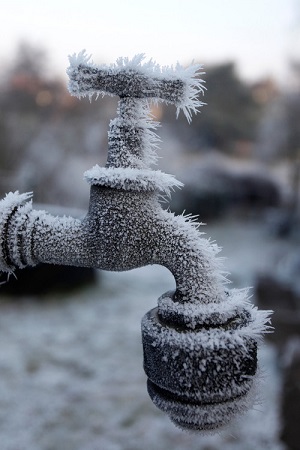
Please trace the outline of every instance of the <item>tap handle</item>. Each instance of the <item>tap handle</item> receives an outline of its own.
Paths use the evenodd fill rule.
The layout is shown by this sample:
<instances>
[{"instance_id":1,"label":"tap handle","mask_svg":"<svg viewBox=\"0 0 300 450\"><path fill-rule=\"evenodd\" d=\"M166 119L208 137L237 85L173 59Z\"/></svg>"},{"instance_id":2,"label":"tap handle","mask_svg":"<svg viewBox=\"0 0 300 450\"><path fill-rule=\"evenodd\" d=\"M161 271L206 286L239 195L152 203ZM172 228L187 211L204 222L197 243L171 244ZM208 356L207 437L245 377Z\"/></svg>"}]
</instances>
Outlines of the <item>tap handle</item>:
<instances>
[{"instance_id":1,"label":"tap handle","mask_svg":"<svg viewBox=\"0 0 300 450\"><path fill-rule=\"evenodd\" d=\"M178 64L175 68L169 67L162 68L151 60L149 62L142 64L144 58L143 54L136 55L132 60L125 58L119 58L115 64L109 66L105 65L97 66L90 60L90 56L86 55L84 50L77 55L69 56L70 65L67 71L69 78L69 92L74 96L79 98L87 96L91 98L94 94L98 97L100 95L115 95L121 98L150 99L157 101L161 101L170 104L174 104L177 108L177 116L182 109L189 122L191 119L191 113L198 113L198 108L203 104L198 98L199 93L203 93L204 90L203 81L197 76L204 72L199 72L201 65L192 65L186 69Z\"/></svg>"}]
</instances>

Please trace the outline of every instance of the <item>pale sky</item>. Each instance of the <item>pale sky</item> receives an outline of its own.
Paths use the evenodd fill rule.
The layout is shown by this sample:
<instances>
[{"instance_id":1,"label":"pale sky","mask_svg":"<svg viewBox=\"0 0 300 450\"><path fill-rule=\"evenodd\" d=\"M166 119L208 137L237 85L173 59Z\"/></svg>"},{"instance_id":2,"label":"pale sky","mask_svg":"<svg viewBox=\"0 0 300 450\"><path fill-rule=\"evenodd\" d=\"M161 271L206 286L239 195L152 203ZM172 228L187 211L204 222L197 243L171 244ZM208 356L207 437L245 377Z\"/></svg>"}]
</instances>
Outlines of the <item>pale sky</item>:
<instances>
[{"instance_id":1,"label":"pale sky","mask_svg":"<svg viewBox=\"0 0 300 450\"><path fill-rule=\"evenodd\" d=\"M33 45L46 49L54 72L63 76L68 65L68 55L86 49L87 53L92 54L96 63L112 63L120 56L132 56L137 53L145 53L147 58L152 58L161 65L188 64L193 60L205 64L234 60L241 75L245 78L252 79L267 76L283 77L287 70L287 64L291 56L300 57L300 0L147 0L50 0L1 0L0 56L3 63L7 62L21 40L26 41Z\"/></svg>"}]
</instances>

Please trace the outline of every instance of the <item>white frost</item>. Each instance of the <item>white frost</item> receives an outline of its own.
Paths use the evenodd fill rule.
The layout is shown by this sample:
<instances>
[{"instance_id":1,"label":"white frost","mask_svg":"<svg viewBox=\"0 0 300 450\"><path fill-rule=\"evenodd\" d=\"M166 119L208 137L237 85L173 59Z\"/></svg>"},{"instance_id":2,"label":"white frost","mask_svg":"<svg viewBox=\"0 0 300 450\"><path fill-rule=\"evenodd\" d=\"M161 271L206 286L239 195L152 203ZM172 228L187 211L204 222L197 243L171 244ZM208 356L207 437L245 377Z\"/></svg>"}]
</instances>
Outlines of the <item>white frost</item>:
<instances>
[{"instance_id":1,"label":"white frost","mask_svg":"<svg viewBox=\"0 0 300 450\"><path fill-rule=\"evenodd\" d=\"M85 180L92 184L97 185L108 186L113 188L140 191L161 191L169 195L172 188L181 187L184 185L172 175L164 173L158 170L127 168L118 168L110 167L106 168L95 165L93 168L85 172L84 175Z\"/></svg>"},{"instance_id":2,"label":"white frost","mask_svg":"<svg viewBox=\"0 0 300 450\"><path fill-rule=\"evenodd\" d=\"M69 92L79 98L87 96L91 99L94 95L98 96L113 95L113 93L103 89L98 90L90 85L90 79L80 72L82 68L87 67L96 71L102 71L106 76L117 75L122 70L129 72L136 71L150 80L156 80L157 84L160 80L181 80L182 86L180 96L173 101L161 98L157 89L157 95L153 95L152 100L158 102L174 103L177 109L177 117L181 109L190 123L192 114L196 114L204 103L199 100L199 94L205 92L204 81L198 77L203 74L202 69L202 65L194 64L186 68L177 63L176 67L170 66L161 67L151 59L147 62L142 64L145 58L145 54L137 54L131 59L124 57L118 58L115 64L109 65L96 65L91 59L91 55L86 55L85 49L77 54L69 56L70 67L66 70L70 78L69 87Z\"/></svg>"}]
</instances>

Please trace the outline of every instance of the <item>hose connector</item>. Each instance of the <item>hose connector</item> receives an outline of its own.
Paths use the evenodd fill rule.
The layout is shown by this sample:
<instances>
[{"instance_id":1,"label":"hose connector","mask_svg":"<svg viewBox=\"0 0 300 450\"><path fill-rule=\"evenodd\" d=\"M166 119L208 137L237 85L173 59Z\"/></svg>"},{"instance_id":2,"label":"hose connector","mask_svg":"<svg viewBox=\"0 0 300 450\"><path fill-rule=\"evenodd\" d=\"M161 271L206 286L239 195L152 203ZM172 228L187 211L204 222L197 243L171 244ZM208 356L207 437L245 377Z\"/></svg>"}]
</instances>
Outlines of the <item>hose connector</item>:
<instances>
[{"instance_id":1,"label":"hose connector","mask_svg":"<svg viewBox=\"0 0 300 450\"><path fill-rule=\"evenodd\" d=\"M147 312L142 321L142 336L144 355L144 369L148 379L147 385L149 394L154 404L169 415L173 423L182 429L198 431L209 431L222 428L237 416L252 407L256 399L257 385L257 349L263 333L269 331L269 311L259 311L247 301L236 303L236 299L231 298L226 305L220 305L220 309L227 307L232 313L225 312L223 321L212 304L200 321L190 328L183 324L178 315L177 321L173 314L173 320L166 321L160 313L159 307ZM173 294L169 292L160 299L160 305L165 299L169 299Z\"/></svg>"}]
</instances>

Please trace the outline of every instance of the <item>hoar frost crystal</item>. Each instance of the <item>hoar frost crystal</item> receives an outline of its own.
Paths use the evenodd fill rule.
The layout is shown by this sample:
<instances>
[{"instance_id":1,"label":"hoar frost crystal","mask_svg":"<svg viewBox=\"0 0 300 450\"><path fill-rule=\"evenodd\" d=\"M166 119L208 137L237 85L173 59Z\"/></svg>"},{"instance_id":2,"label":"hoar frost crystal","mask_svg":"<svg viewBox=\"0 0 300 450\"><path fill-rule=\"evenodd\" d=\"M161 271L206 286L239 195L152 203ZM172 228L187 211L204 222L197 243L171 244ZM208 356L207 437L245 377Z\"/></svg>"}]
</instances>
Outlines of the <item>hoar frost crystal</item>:
<instances>
[{"instance_id":1,"label":"hoar frost crystal","mask_svg":"<svg viewBox=\"0 0 300 450\"><path fill-rule=\"evenodd\" d=\"M85 52L70 57L70 65L68 69L70 93L76 97L114 95L119 96L118 115L110 124L108 136L108 157L105 167L95 166L83 175L91 187L89 210L85 218L80 220L69 217L54 217L46 212L32 209L31 193L9 193L0 203L0 270L12 274L17 267L46 263L91 267L115 271L128 270L150 264L159 264L168 268L174 276L177 290L162 295L158 301L158 307L147 313L142 320L142 333L145 372L148 378L148 392L155 405L167 413L175 424L184 429L197 430L214 430L224 426L233 418L249 408L255 400L257 372L257 348L263 333L268 331L269 311L259 311L248 301L248 290L229 290L218 254L219 248L201 235L196 224L190 217L178 216L161 208L159 197L182 185L173 176L150 168L155 161L158 141L155 131L157 124L150 119L149 109L151 101L175 104L178 113L182 110L189 122L202 104L197 97L203 90L203 81L198 77L201 66L161 68L153 62L143 63L144 55L138 55L132 59L121 58L113 65L95 66Z\"/></svg>"}]
</instances>

